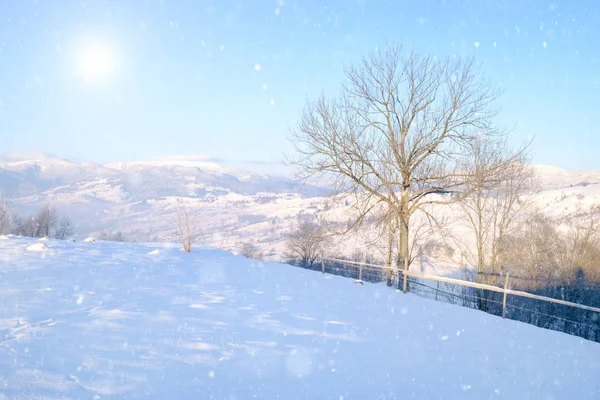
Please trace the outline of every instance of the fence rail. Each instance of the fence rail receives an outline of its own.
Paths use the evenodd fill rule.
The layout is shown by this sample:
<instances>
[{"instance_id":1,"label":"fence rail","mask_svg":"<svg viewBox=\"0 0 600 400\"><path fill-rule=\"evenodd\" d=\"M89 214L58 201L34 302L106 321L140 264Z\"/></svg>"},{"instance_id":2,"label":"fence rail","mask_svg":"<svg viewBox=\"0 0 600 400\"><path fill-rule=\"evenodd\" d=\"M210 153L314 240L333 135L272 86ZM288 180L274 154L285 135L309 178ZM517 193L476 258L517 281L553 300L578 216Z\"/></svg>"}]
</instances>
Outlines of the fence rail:
<instances>
[{"instance_id":1,"label":"fence rail","mask_svg":"<svg viewBox=\"0 0 600 400\"><path fill-rule=\"evenodd\" d=\"M452 278L423 274L405 269L398 272L404 275L404 279L408 276L425 280L454 284L460 286L468 287L492 291L504 294L503 309L503 316L505 315L507 307L506 304L506 298L508 295L529 298L548 302L576 308L593 312L600 313L600 308L585 305L530 293L522 291L509 289L509 275L507 272L505 288ZM379 269L386 272L390 270L389 266L358 262L333 258L322 257L322 272L325 273L325 263L326 261L359 266L359 277L362 277L362 269L365 267L372 269Z\"/></svg>"}]
</instances>

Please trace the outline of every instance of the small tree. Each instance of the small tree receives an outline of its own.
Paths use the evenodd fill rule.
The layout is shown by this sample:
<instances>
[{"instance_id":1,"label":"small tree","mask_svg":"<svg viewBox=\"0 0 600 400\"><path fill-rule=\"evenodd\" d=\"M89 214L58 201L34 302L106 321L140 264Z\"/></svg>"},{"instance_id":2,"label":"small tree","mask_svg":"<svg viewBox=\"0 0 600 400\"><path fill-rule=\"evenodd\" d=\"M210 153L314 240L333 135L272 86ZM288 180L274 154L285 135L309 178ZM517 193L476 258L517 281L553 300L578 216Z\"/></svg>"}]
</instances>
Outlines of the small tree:
<instances>
[{"instance_id":1,"label":"small tree","mask_svg":"<svg viewBox=\"0 0 600 400\"><path fill-rule=\"evenodd\" d=\"M0 234L5 236L8 232L9 218L7 205L0 193Z\"/></svg>"},{"instance_id":2,"label":"small tree","mask_svg":"<svg viewBox=\"0 0 600 400\"><path fill-rule=\"evenodd\" d=\"M18 233L17 234L21 236L32 237L37 237L39 230L37 223L35 218L30 216L19 219L19 224L16 229Z\"/></svg>"},{"instance_id":3,"label":"small tree","mask_svg":"<svg viewBox=\"0 0 600 400\"><path fill-rule=\"evenodd\" d=\"M286 244L288 258L298 263L300 267L309 268L313 268L321 255L326 251L329 241L329 237L324 229L321 225L306 222L300 225L299 229L290 235Z\"/></svg>"},{"instance_id":4,"label":"small tree","mask_svg":"<svg viewBox=\"0 0 600 400\"><path fill-rule=\"evenodd\" d=\"M119 231L115 233L114 233L112 237L112 241L123 242L127 241L126 240L126 236L123 231Z\"/></svg>"},{"instance_id":5,"label":"small tree","mask_svg":"<svg viewBox=\"0 0 600 400\"><path fill-rule=\"evenodd\" d=\"M243 242L239 247L239 254L247 258L252 259L260 259L261 257L260 249L255 245L249 242Z\"/></svg>"},{"instance_id":6,"label":"small tree","mask_svg":"<svg viewBox=\"0 0 600 400\"><path fill-rule=\"evenodd\" d=\"M61 218L55 233L55 238L60 240L64 240L68 238L73 235L74 231L73 225L71 221L67 216L64 216Z\"/></svg>"},{"instance_id":7,"label":"small tree","mask_svg":"<svg viewBox=\"0 0 600 400\"><path fill-rule=\"evenodd\" d=\"M191 252L193 242L197 239L200 231L197 213L190 208L189 207L179 206L176 212L176 232L182 245L182 249L187 252Z\"/></svg>"}]
</instances>

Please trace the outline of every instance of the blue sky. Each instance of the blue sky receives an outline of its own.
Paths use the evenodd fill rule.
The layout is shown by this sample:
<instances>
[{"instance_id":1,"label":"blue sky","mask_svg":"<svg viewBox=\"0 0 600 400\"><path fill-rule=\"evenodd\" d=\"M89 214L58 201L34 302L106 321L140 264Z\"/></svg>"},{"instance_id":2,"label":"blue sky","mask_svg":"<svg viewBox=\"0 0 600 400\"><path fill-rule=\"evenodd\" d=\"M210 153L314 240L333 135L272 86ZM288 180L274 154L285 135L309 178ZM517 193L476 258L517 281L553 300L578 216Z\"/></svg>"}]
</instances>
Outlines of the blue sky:
<instances>
[{"instance_id":1,"label":"blue sky","mask_svg":"<svg viewBox=\"0 0 600 400\"><path fill-rule=\"evenodd\" d=\"M322 91L336 94L343 79L343 66L358 60L360 56L389 41L397 41L440 56L475 54L485 74L503 88L500 123L514 128L515 142L533 137L534 162L581 170L600 169L596 154L600 149L600 7L599 1L350 1L157 1L118 1L0 0L0 153L39 150L71 159L97 162L130 161L182 154L199 154L232 161L276 162L290 147L285 137L306 99L315 97ZM113 56L112 71L92 81L85 79L77 61L86 48L99 44Z\"/></svg>"}]
</instances>

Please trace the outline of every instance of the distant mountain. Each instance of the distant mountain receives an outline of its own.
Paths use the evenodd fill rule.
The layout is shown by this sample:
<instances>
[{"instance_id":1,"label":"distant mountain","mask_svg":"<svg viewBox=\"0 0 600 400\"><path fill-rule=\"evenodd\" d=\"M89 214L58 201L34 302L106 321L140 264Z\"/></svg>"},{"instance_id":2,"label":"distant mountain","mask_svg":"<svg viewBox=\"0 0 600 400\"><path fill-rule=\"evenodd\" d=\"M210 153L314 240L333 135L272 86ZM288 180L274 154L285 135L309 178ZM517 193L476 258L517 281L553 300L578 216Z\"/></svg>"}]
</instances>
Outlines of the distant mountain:
<instances>
[{"instance_id":1,"label":"distant mountain","mask_svg":"<svg viewBox=\"0 0 600 400\"><path fill-rule=\"evenodd\" d=\"M208 192L221 193L229 192L243 194L255 194L260 192L283 193L300 193L307 196L314 196L322 193L322 189L307 185L298 185L290 179L225 168L213 162L182 160L168 160L126 163L112 163L103 166L91 163L74 162L41 153L25 153L23 154L7 154L0 156L0 188L5 195L12 198L36 195L61 186L67 186L76 191L84 184L88 185L95 181L102 182L111 186L120 188L125 198L140 200L169 196L204 197ZM62 192L68 191L68 188L62 188Z\"/></svg>"},{"instance_id":2,"label":"distant mountain","mask_svg":"<svg viewBox=\"0 0 600 400\"><path fill-rule=\"evenodd\" d=\"M118 172L92 163L78 163L55 157L44 155L40 153L29 153L25 154L7 154L0 157L0 189L8 197L19 197L37 194L56 187L86 181L104 178L113 178L118 176ZM29 156L34 158L26 158Z\"/></svg>"}]
</instances>

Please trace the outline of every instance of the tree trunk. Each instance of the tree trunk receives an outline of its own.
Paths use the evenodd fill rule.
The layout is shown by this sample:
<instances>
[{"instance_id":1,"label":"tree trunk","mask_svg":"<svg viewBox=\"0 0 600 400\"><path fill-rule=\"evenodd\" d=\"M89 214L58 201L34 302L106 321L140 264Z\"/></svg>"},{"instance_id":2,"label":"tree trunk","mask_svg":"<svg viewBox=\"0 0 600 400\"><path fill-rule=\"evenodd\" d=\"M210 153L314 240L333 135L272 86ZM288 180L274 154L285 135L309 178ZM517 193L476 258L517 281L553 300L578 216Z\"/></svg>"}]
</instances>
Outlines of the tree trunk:
<instances>
[{"instance_id":1,"label":"tree trunk","mask_svg":"<svg viewBox=\"0 0 600 400\"><path fill-rule=\"evenodd\" d=\"M391 287L392 285L392 255L393 237L393 233L391 219L391 214L388 223L388 249L387 264L388 268L387 273L387 286Z\"/></svg>"},{"instance_id":2,"label":"tree trunk","mask_svg":"<svg viewBox=\"0 0 600 400\"><path fill-rule=\"evenodd\" d=\"M409 264L409 222L408 217L404 211L405 207L403 207L398 217L399 219L398 224L399 236L397 265L398 273L398 290L402 289L403 283L404 274L399 271L403 271L408 260ZM408 286L407 289L408 292Z\"/></svg>"}]
</instances>

